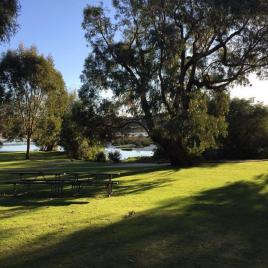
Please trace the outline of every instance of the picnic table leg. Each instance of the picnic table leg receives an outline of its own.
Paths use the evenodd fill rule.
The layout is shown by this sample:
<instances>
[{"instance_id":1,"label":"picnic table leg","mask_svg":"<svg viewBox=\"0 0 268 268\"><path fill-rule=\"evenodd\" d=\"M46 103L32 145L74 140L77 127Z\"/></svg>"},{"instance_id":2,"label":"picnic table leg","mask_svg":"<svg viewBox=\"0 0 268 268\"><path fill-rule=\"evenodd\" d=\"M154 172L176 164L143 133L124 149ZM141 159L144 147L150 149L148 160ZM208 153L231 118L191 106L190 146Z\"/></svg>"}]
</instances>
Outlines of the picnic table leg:
<instances>
[{"instance_id":1,"label":"picnic table leg","mask_svg":"<svg viewBox=\"0 0 268 268\"><path fill-rule=\"evenodd\" d=\"M53 187L54 189L53 185L54 187L53 183L50 183L51 192L50 193L52 197L53 191Z\"/></svg>"},{"instance_id":2,"label":"picnic table leg","mask_svg":"<svg viewBox=\"0 0 268 268\"><path fill-rule=\"evenodd\" d=\"M56 193L59 193L60 189L60 182L58 182L60 181L56 182Z\"/></svg>"},{"instance_id":3,"label":"picnic table leg","mask_svg":"<svg viewBox=\"0 0 268 268\"><path fill-rule=\"evenodd\" d=\"M29 192L31 189L31 184L29 182L27 185L27 191Z\"/></svg>"},{"instance_id":4,"label":"picnic table leg","mask_svg":"<svg viewBox=\"0 0 268 268\"><path fill-rule=\"evenodd\" d=\"M63 193L64 183L65 182L61 181L60 190L61 193Z\"/></svg>"},{"instance_id":5,"label":"picnic table leg","mask_svg":"<svg viewBox=\"0 0 268 268\"><path fill-rule=\"evenodd\" d=\"M111 175L108 182L107 187L107 192L109 198L112 194L112 184L113 186L112 181L112 175Z\"/></svg>"},{"instance_id":6,"label":"picnic table leg","mask_svg":"<svg viewBox=\"0 0 268 268\"><path fill-rule=\"evenodd\" d=\"M14 192L14 196L17 196L17 189L16 185L18 184L14 183L13 188Z\"/></svg>"}]
</instances>

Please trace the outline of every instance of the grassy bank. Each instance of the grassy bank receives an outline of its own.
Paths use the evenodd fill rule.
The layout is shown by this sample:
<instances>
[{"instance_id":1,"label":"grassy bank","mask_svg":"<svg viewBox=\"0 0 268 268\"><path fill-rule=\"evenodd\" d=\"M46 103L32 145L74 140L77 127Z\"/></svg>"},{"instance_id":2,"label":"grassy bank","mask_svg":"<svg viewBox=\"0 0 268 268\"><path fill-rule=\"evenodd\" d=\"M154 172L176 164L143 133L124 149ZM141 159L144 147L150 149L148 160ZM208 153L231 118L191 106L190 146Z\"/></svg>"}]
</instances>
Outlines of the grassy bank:
<instances>
[{"instance_id":1,"label":"grassy bank","mask_svg":"<svg viewBox=\"0 0 268 268\"><path fill-rule=\"evenodd\" d=\"M106 198L103 191L91 190L84 191L81 195L56 198L40 197L31 195L21 196L15 199L11 196L0 197L0 267L147 267L268 267L268 258L266 252L268 245L268 197L267 192L268 170L268 162L223 163L203 164L202 166L185 169L160 168L124 167L117 168L110 166L81 161L71 161L62 154L34 153L31 161L23 161L23 155L18 153L10 154L0 153L0 180L10 178L6 173L11 169L49 169L65 171L74 170L119 170L131 175L122 176L113 198Z\"/></svg>"}]
</instances>

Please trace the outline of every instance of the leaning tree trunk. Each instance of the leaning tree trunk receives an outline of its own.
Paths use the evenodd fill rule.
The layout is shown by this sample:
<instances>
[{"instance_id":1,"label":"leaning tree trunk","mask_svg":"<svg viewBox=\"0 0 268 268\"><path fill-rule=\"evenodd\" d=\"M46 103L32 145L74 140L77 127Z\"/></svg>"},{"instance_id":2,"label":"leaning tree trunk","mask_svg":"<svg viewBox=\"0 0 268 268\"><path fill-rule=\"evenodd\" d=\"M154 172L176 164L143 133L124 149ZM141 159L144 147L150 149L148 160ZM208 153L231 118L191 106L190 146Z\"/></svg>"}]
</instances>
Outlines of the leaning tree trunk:
<instances>
[{"instance_id":1,"label":"leaning tree trunk","mask_svg":"<svg viewBox=\"0 0 268 268\"><path fill-rule=\"evenodd\" d=\"M27 144L26 155L25 159L26 157L26 160L30 159L30 142L31 138L28 134L27 139Z\"/></svg>"}]
</instances>

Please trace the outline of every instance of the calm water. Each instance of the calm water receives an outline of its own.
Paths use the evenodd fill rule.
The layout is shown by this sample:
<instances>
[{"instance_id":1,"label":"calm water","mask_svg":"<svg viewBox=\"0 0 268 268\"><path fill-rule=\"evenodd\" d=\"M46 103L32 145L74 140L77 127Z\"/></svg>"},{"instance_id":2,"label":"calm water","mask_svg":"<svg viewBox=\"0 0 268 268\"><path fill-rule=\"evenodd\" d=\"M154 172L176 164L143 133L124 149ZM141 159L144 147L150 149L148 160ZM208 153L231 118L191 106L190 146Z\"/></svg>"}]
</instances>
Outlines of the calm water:
<instances>
[{"instance_id":1,"label":"calm water","mask_svg":"<svg viewBox=\"0 0 268 268\"><path fill-rule=\"evenodd\" d=\"M156 147L153 145L151 145L146 147L140 148L136 148L130 151L127 151L119 149L113 146L109 146L105 148L105 150L107 153L115 151L119 151L121 155L121 159L123 160L128 158L131 157L146 157L153 156L154 151Z\"/></svg>"},{"instance_id":2,"label":"calm water","mask_svg":"<svg viewBox=\"0 0 268 268\"><path fill-rule=\"evenodd\" d=\"M121 158L122 160L126 159L130 157L141 157L152 156L155 148L154 144L143 148L137 148L130 151L126 151L121 149L119 149L113 146L107 146L104 151L108 154L109 152L118 151L121 153ZM0 152L9 152L22 151L26 151L26 143L20 142L21 143L16 142L13 142L9 143L4 143L4 146L0 147ZM38 151L39 149L35 144L31 144L30 150L33 151Z\"/></svg>"},{"instance_id":3,"label":"calm water","mask_svg":"<svg viewBox=\"0 0 268 268\"><path fill-rule=\"evenodd\" d=\"M3 143L5 144L1 147L0 148L0 153L1 151L4 152L9 152L22 151L26 151L26 147L27 147L26 143L22 142L11 142L9 143ZM39 149L35 144L31 144L30 149L30 151L38 151Z\"/></svg>"}]
</instances>

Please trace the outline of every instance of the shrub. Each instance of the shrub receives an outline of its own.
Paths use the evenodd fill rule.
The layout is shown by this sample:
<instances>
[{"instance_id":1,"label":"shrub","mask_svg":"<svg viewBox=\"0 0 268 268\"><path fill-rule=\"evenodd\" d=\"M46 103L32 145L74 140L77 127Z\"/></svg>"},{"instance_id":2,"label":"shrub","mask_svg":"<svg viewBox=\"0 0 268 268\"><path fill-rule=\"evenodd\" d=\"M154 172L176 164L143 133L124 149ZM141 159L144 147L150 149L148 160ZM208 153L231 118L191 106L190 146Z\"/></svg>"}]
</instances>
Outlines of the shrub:
<instances>
[{"instance_id":1,"label":"shrub","mask_svg":"<svg viewBox=\"0 0 268 268\"><path fill-rule=\"evenodd\" d=\"M105 153L102 151L100 152L98 152L95 157L95 161L98 162L106 162L107 158Z\"/></svg>"},{"instance_id":2,"label":"shrub","mask_svg":"<svg viewBox=\"0 0 268 268\"><path fill-rule=\"evenodd\" d=\"M109 152L108 156L109 160L110 160L116 163L120 162L121 156L120 152L119 151L115 151L113 152Z\"/></svg>"},{"instance_id":3,"label":"shrub","mask_svg":"<svg viewBox=\"0 0 268 268\"><path fill-rule=\"evenodd\" d=\"M153 158L156 160L159 160L168 159L168 157L166 153L162 147L158 146L154 152Z\"/></svg>"}]
</instances>

